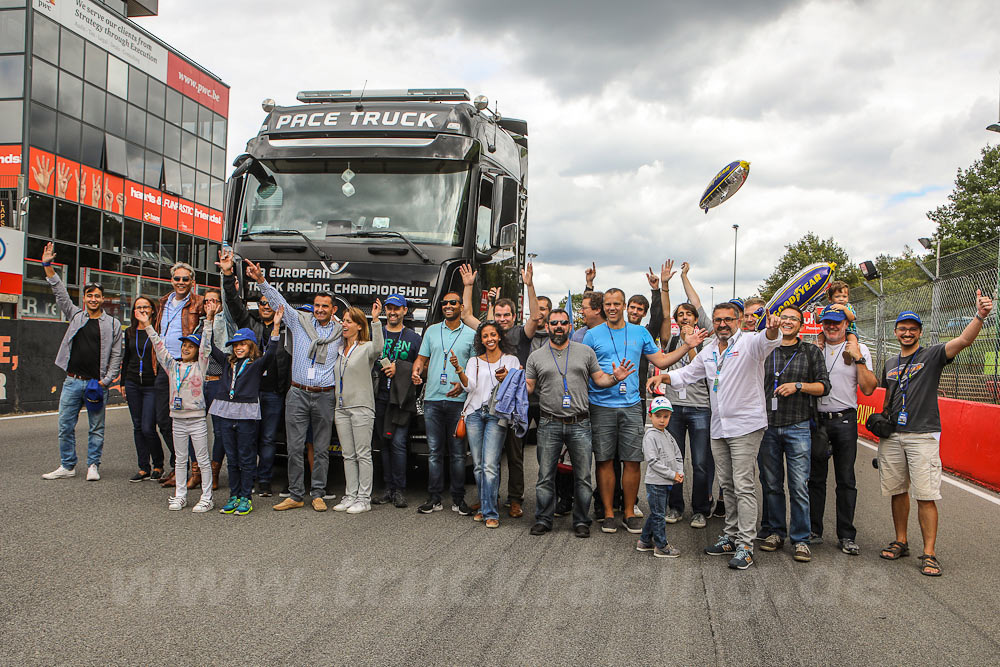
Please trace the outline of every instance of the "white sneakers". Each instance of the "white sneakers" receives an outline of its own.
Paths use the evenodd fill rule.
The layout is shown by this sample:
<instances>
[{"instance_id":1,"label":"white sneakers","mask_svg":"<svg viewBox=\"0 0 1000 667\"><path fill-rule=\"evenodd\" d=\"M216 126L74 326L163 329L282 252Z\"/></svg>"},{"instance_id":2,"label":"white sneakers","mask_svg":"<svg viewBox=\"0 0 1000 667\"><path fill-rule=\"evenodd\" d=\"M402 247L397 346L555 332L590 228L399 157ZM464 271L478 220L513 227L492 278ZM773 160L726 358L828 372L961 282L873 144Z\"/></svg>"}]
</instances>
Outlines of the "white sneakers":
<instances>
[{"instance_id":1,"label":"white sneakers","mask_svg":"<svg viewBox=\"0 0 1000 667\"><path fill-rule=\"evenodd\" d=\"M92 464L88 466L86 478L87 481L99 481L100 477L97 464Z\"/></svg>"},{"instance_id":2,"label":"white sneakers","mask_svg":"<svg viewBox=\"0 0 1000 667\"><path fill-rule=\"evenodd\" d=\"M357 514L369 511L371 510L371 505L369 501L365 501L357 498L351 506L346 509L347 514Z\"/></svg>"},{"instance_id":3,"label":"white sneakers","mask_svg":"<svg viewBox=\"0 0 1000 667\"><path fill-rule=\"evenodd\" d=\"M634 508L634 514L636 517L643 518L644 516L643 512L639 508L638 504L635 504L633 510Z\"/></svg>"},{"instance_id":4,"label":"white sneakers","mask_svg":"<svg viewBox=\"0 0 1000 667\"><path fill-rule=\"evenodd\" d=\"M357 499L349 496L344 496L340 502L331 509L338 512L347 511L353 506Z\"/></svg>"},{"instance_id":5,"label":"white sneakers","mask_svg":"<svg viewBox=\"0 0 1000 667\"><path fill-rule=\"evenodd\" d=\"M178 511L184 508L188 504L186 497L171 496L168 500L168 510L174 511Z\"/></svg>"},{"instance_id":6,"label":"white sneakers","mask_svg":"<svg viewBox=\"0 0 1000 667\"><path fill-rule=\"evenodd\" d=\"M197 513L201 513L208 512L214 508L214 503L212 499L202 497L192 510L192 512Z\"/></svg>"},{"instance_id":7,"label":"white sneakers","mask_svg":"<svg viewBox=\"0 0 1000 667\"><path fill-rule=\"evenodd\" d=\"M57 469L49 473L42 474L41 477L46 480L51 480L74 477L76 473L75 469L67 469L61 465Z\"/></svg>"}]
</instances>

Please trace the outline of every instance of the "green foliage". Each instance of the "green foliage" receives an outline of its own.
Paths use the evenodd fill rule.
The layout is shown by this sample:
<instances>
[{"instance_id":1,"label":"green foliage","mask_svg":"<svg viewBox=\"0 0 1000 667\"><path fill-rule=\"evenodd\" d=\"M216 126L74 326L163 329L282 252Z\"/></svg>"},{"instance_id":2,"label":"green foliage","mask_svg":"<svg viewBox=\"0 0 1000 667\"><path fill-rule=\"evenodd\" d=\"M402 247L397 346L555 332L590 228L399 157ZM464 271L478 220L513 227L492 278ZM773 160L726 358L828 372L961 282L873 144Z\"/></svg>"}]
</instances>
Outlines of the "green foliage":
<instances>
[{"instance_id":1,"label":"green foliage","mask_svg":"<svg viewBox=\"0 0 1000 667\"><path fill-rule=\"evenodd\" d=\"M834 278L845 281L852 287L861 285L860 271L850 259L845 249L838 244L833 238L821 239L813 232L808 232L796 242L785 246L785 251L772 273L759 288L760 294L765 301L769 300L780 287L804 267L817 262L833 262L837 264Z\"/></svg>"},{"instance_id":2,"label":"green foliage","mask_svg":"<svg viewBox=\"0 0 1000 667\"><path fill-rule=\"evenodd\" d=\"M583 293L572 294L572 308L574 323L574 327L579 327L583 325L582 309L583 297ZM566 309L567 298L563 297L559 302L557 307L559 308Z\"/></svg>"},{"instance_id":3,"label":"green foliage","mask_svg":"<svg viewBox=\"0 0 1000 667\"><path fill-rule=\"evenodd\" d=\"M934 240L941 239L941 254L947 254L994 239L1000 229L1000 146L987 146L981 149L981 156L967 169L958 169L954 189L948 197L949 202L927 213L927 217L938 225Z\"/></svg>"}]
</instances>

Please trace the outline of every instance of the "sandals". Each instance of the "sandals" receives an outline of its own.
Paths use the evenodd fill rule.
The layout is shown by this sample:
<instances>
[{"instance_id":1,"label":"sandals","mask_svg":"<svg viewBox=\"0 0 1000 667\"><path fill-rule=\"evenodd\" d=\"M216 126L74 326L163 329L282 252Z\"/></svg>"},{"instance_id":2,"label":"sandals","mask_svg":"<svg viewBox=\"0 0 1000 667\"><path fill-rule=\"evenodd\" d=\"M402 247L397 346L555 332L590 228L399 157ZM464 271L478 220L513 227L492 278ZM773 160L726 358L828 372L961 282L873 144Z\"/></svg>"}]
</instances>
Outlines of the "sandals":
<instances>
[{"instance_id":1,"label":"sandals","mask_svg":"<svg viewBox=\"0 0 1000 667\"><path fill-rule=\"evenodd\" d=\"M923 554L918 558L921 562L920 569L922 575L936 577L942 575L942 569L940 563L934 555Z\"/></svg>"},{"instance_id":2,"label":"sandals","mask_svg":"<svg viewBox=\"0 0 1000 667\"><path fill-rule=\"evenodd\" d=\"M885 548L881 550L880 555L881 558L889 560L896 560L902 557L909 555L909 550L907 542L893 541Z\"/></svg>"}]
</instances>

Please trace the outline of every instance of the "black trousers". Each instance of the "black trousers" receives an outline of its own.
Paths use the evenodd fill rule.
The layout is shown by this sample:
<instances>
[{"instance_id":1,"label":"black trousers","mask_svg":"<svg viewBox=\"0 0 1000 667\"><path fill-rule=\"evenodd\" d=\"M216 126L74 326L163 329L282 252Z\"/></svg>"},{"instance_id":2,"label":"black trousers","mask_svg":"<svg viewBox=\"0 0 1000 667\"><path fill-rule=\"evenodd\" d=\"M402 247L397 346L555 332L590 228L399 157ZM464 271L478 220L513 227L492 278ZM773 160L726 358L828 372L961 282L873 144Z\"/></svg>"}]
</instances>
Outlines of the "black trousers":
<instances>
[{"instance_id":1,"label":"black trousers","mask_svg":"<svg viewBox=\"0 0 1000 667\"><path fill-rule=\"evenodd\" d=\"M170 453L169 466L172 471L175 465L175 457L172 430L172 420L170 416L170 391L169 384L170 380L168 372L161 366L158 370L154 385L156 392L156 402L155 407L156 423L165 444Z\"/></svg>"},{"instance_id":2,"label":"black trousers","mask_svg":"<svg viewBox=\"0 0 1000 667\"><path fill-rule=\"evenodd\" d=\"M856 410L850 410L840 419L819 419L819 428L824 429L830 441L830 451L824 455L814 451L811 463L811 471L808 486L810 501L811 531L822 537L824 511L826 503L826 496L829 459L833 458L836 487L836 529L838 539L856 539L856 531L854 523L857 496L855 468L858 435Z\"/></svg>"}]
</instances>

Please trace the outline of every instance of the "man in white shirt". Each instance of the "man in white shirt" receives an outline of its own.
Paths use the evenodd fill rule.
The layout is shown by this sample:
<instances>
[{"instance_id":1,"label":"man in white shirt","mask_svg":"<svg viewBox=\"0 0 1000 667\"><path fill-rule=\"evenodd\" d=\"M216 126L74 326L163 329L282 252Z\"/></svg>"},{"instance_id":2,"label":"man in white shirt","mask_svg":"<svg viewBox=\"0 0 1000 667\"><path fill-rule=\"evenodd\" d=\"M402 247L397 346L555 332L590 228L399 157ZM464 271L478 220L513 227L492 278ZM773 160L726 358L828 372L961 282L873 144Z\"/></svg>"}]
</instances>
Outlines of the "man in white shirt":
<instances>
[{"instance_id":1,"label":"man in white shirt","mask_svg":"<svg viewBox=\"0 0 1000 667\"><path fill-rule=\"evenodd\" d=\"M713 308L713 318L716 340L709 344L686 367L650 378L646 387L651 391L662 382L681 387L707 379L710 387L712 451L726 509L724 533L714 545L705 548L708 555L733 555L728 566L735 569L745 569L753 564L753 541L755 537L758 511L756 493L756 460L761 441L768 424L764 391L764 362L768 355L781 344L778 316L772 314L767 316L767 326L763 333L740 332L741 313L736 305L722 302Z\"/></svg>"},{"instance_id":2,"label":"man in white shirt","mask_svg":"<svg viewBox=\"0 0 1000 667\"><path fill-rule=\"evenodd\" d=\"M828 306L822 312L820 319L825 337L824 359L831 385L830 393L818 400L818 429L812 443L811 471L808 484L810 500L811 530L810 543L814 544L822 541L829 457L833 456L836 485L836 526L839 545L842 552L849 555L860 555L860 549L855 541L856 531L853 521L855 512L857 493L855 474L858 430L857 407L857 389L870 396L877 385L869 350L865 345L846 339L847 320L844 312ZM847 366L841 360L845 351L855 362Z\"/></svg>"}]
</instances>

